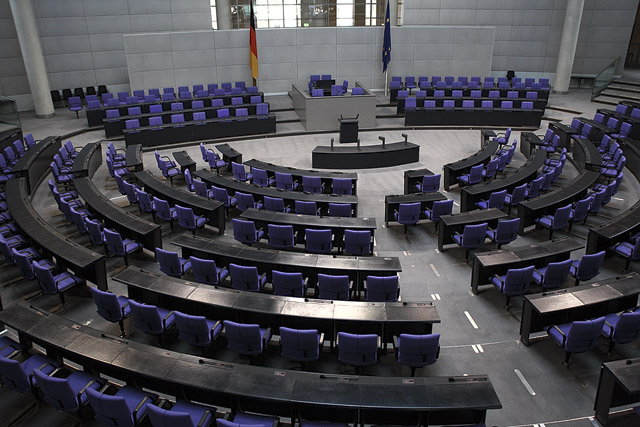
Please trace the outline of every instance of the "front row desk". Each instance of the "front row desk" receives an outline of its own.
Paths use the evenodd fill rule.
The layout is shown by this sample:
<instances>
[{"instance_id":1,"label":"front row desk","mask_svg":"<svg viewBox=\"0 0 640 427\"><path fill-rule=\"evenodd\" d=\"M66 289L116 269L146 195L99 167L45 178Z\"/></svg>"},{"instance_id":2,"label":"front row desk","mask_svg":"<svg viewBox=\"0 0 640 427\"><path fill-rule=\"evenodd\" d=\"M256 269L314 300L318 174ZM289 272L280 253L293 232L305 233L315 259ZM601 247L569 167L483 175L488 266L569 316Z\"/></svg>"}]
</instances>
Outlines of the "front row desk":
<instances>
[{"instance_id":1,"label":"front row desk","mask_svg":"<svg viewBox=\"0 0 640 427\"><path fill-rule=\"evenodd\" d=\"M502 405L489 379L483 375L452 377L424 377L406 378L324 374L268 368L259 366L232 363L179 353L108 335L87 326L80 325L56 315L42 312L21 301L0 313L0 321L19 332L21 342L29 346L33 343L43 347L49 356L60 360L65 358L83 367L85 371L118 379L132 386L221 407L284 417L347 422L353 424L411 424L415 425L472 424L485 422L487 409L500 409Z\"/></svg>"},{"instance_id":2,"label":"front row desk","mask_svg":"<svg viewBox=\"0 0 640 427\"><path fill-rule=\"evenodd\" d=\"M522 109L518 108L508 109L495 108L491 109L475 108L453 108L449 109L441 108L427 108L422 107L418 108L405 110L405 126L448 125L495 126L493 127L514 126L539 127L541 122L544 111L541 109Z\"/></svg>"},{"instance_id":3,"label":"front row desk","mask_svg":"<svg viewBox=\"0 0 640 427\"><path fill-rule=\"evenodd\" d=\"M312 152L312 168L335 169L360 169L386 167L410 163L419 162L419 154L420 146L405 140L404 142L399 142L384 144L332 147L334 146L316 146Z\"/></svg>"},{"instance_id":4,"label":"front row desk","mask_svg":"<svg viewBox=\"0 0 640 427\"><path fill-rule=\"evenodd\" d=\"M633 404L640 404L640 358L632 358L602 363L595 403L595 419L603 426L615 426L638 425L640 418L640 413L619 412L615 414L609 413L612 408Z\"/></svg>"}]
</instances>

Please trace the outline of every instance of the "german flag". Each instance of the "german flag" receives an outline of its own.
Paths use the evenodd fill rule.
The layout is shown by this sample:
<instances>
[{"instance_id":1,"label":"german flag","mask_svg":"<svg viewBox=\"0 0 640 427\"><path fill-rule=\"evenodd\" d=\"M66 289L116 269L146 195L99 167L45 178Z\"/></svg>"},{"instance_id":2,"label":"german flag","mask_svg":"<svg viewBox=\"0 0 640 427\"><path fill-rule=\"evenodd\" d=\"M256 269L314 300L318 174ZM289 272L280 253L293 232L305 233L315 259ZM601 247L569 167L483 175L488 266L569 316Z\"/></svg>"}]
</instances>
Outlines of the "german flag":
<instances>
[{"instance_id":1,"label":"german flag","mask_svg":"<svg viewBox=\"0 0 640 427\"><path fill-rule=\"evenodd\" d=\"M253 6L253 0L250 3L250 62L251 72L253 79L253 83L255 87L258 76L258 59L255 27L255 16Z\"/></svg>"}]
</instances>

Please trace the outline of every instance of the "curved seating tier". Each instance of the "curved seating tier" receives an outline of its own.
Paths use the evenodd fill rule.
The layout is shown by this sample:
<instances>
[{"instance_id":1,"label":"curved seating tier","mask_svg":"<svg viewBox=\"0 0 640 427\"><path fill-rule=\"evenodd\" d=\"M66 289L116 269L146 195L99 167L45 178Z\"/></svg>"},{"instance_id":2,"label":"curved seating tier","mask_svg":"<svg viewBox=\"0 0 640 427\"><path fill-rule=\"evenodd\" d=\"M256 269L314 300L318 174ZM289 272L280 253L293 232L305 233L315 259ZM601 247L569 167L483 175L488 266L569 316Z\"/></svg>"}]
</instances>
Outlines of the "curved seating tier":
<instances>
[{"instance_id":1,"label":"curved seating tier","mask_svg":"<svg viewBox=\"0 0 640 427\"><path fill-rule=\"evenodd\" d=\"M443 183L445 191L449 191L451 186L457 183L457 177L465 173L469 173L472 167L481 164L486 165L497 150L499 145L496 140L490 139L486 145L478 152L464 159L443 165Z\"/></svg>"}]
</instances>

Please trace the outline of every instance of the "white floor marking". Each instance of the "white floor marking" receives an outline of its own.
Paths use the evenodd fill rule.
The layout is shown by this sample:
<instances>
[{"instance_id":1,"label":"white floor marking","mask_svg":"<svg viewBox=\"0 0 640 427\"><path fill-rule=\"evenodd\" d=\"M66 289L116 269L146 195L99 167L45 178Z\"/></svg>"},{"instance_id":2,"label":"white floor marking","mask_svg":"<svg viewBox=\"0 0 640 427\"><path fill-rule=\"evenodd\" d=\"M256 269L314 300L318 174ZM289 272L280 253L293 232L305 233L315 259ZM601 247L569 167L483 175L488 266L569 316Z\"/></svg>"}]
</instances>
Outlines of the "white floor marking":
<instances>
[{"instance_id":1,"label":"white floor marking","mask_svg":"<svg viewBox=\"0 0 640 427\"><path fill-rule=\"evenodd\" d=\"M537 395L528 382L524 377L522 373L517 369L514 370L514 371L525 387L529 393L533 396Z\"/></svg>"},{"instance_id":2,"label":"white floor marking","mask_svg":"<svg viewBox=\"0 0 640 427\"><path fill-rule=\"evenodd\" d=\"M479 351L476 345L474 345L476 344L472 345L472 348L473 350L476 354L480 352Z\"/></svg>"},{"instance_id":3,"label":"white floor marking","mask_svg":"<svg viewBox=\"0 0 640 427\"><path fill-rule=\"evenodd\" d=\"M407 251L403 251L404 256L407 256L408 255Z\"/></svg>"},{"instance_id":4,"label":"white floor marking","mask_svg":"<svg viewBox=\"0 0 640 427\"><path fill-rule=\"evenodd\" d=\"M612 197L613 200L624 201L624 199L622 198L616 197Z\"/></svg>"},{"instance_id":5,"label":"white floor marking","mask_svg":"<svg viewBox=\"0 0 640 427\"><path fill-rule=\"evenodd\" d=\"M126 195L120 195L122 196L119 196L115 197L109 199L111 200L113 200L111 201L127 197Z\"/></svg>"},{"instance_id":6,"label":"white floor marking","mask_svg":"<svg viewBox=\"0 0 640 427\"><path fill-rule=\"evenodd\" d=\"M470 322L474 329L478 329L478 326L468 311L464 311L464 313L468 320Z\"/></svg>"},{"instance_id":7,"label":"white floor marking","mask_svg":"<svg viewBox=\"0 0 640 427\"><path fill-rule=\"evenodd\" d=\"M436 293L435 295L437 300L441 300L441 299L440 295Z\"/></svg>"},{"instance_id":8,"label":"white floor marking","mask_svg":"<svg viewBox=\"0 0 640 427\"><path fill-rule=\"evenodd\" d=\"M430 266L432 270L436 276L436 277L440 277L440 275L435 266L433 265L435 264L430 264Z\"/></svg>"},{"instance_id":9,"label":"white floor marking","mask_svg":"<svg viewBox=\"0 0 640 427\"><path fill-rule=\"evenodd\" d=\"M435 294L432 293L431 295L431 299L434 300L436 300Z\"/></svg>"},{"instance_id":10,"label":"white floor marking","mask_svg":"<svg viewBox=\"0 0 640 427\"><path fill-rule=\"evenodd\" d=\"M484 351L483 347L479 344L476 345L480 353L484 353Z\"/></svg>"},{"instance_id":11,"label":"white floor marking","mask_svg":"<svg viewBox=\"0 0 640 427\"><path fill-rule=\"evenodd\" d=\"M456 206L460 206L459 203L454 201L453 205L454 204Z\"/></svg>"},{"instance_id":12,"label":"white floor marking","mask_svg":"<svg viewBox=\"0 0 640 427\"><path fill-rule=\"evenodd\" d=\"M439 249L436 248L435 251L436 253L440 253Z\"/></svg>"}]
</instances>

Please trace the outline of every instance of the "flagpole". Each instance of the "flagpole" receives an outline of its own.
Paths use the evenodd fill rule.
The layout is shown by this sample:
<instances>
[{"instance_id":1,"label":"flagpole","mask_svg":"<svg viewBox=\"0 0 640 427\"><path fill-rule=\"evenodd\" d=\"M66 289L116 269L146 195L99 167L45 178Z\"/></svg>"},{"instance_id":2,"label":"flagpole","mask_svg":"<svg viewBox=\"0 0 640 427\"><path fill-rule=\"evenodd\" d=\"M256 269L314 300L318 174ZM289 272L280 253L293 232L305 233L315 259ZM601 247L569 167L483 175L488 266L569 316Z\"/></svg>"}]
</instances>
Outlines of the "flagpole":
<instances>
[{"instance_id":1,"label":"flagpole","mask_svg":"<svg viewBox=\"0 0 640 427\"><path fill-rule=\"evenodd\" d=\"M385 72L385 79L384 94L385 98L388 94L388 68Z\"/></svg>"}]
</instances>

